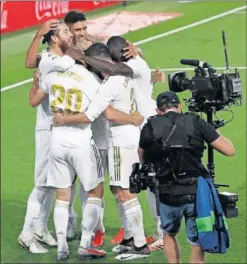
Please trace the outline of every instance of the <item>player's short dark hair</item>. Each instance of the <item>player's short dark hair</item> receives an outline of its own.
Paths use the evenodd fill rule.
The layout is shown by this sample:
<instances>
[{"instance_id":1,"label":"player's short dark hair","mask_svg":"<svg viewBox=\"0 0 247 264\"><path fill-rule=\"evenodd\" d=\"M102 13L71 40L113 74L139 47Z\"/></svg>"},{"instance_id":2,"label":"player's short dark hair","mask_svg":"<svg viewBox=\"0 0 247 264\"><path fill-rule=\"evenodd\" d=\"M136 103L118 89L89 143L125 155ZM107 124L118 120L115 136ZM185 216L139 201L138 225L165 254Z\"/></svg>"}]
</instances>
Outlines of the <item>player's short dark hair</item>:
<instances>
[{"instance_id":1,"label":"player's short dark hair","mask_svg":"<svg viewBox=\"0 0 247 264\"><path fill-rule=\"evenodd\" d=\"M105 44L101 43L94 43L94 44L89 47L89 48L84 51L85 55L86 55L90 57L111 58L110 52L108 48ZM100 71L93 67L89 65L87 65L87 69L97 75L99 79L103 80L104 78L101 73Z\"/></svg>"},{"instance_id":2,"label":"player's short dark hair","mask_svg":"<svg viewBox=\"0 0 247 264\"><path fill-rule=\"evenodd\" d=\"M111 56L110 52L108 48L105 44L101 43L95 43L93 44L89 47L89 48L84 51L85 55L92 57L98 57L111 58Z\"/></svg>"},{"instance_id":3,"label":"player's short dark hair","mask_svg":"<svg viewBox=\"0 0 247 264\"><path fill-rule=\"evenodd\" d=\"M65 23L74 23L82 21L86 21L86 17L84 13L83 13L79 10L72 10L74 11L70 11L66 14L64 19Z\"/></svg>"},{"instance_id":4,"label":"player's short dark hair","mask_svg":"<svg viewBox=\"0 0 247 264\"><path fill-rule=\"evenodd\" d=\"M112 36L107 42L107 47L109 48L111 56L113 60L113 61L120 62L126 61L129 59L126 59L123 55L124 52L123 49L128 46L126 39L120 36Z\"/></svg>"}]
</instances>

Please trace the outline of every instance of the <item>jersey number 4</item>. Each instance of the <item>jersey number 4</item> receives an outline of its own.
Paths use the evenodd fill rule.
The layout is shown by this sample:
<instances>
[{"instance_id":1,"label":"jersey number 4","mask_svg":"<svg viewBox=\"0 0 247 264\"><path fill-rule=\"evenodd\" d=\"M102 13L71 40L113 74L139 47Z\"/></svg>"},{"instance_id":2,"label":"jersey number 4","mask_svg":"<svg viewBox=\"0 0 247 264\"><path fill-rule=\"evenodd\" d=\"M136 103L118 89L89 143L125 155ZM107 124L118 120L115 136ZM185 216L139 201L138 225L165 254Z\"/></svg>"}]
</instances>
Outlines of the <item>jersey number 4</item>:
<instances>
[{"instance_id":1,"label":"jersey number 4","mask_svg":"<svg viewBox=\"0 0 247 264\"><path fill-rule=\"evenodd\" d=\"M82 101L83 95L81 90L75 88L71 88L66 91L64 87L63 86L54 84L51 88L53 94L59 93L59 96L51 102L51 107L53 112L58 112L56 111L61 110L71 112L80 112L82 104ZM65 102L65 108L63 109L61 109L61 105L64 104ZM73 97L75 98L73 101Z\"/></svg>"}]
</instances>

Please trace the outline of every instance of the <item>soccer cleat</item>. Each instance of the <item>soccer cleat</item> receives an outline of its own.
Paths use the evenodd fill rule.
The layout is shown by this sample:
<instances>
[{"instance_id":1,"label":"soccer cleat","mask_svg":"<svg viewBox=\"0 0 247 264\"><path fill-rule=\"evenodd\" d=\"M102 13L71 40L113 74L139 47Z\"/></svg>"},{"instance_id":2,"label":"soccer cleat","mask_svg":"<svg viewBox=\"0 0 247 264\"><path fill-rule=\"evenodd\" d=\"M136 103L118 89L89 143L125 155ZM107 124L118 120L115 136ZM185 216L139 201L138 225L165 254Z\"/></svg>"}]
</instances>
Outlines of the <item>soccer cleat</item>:
<instances>
[{"instance_id":1,"label":"soccer cleat","mask_svg":"<svg viewBox=\"0 0 247 264\"><path fill-rule=\"evenodd\" d=\"M64 239L63 239L58 246L57 251L57 259L58 261L67 260L69 257L69 250L67 241ZM56 234L59 235L63 232L59 232L59 233Z\"/></svg>"},{"instance_id":2,"label":"soccer cleat","mask_svg":"<svg viewBox=\"0 0 247 264\"><path fill-rule=\"evenodd\" d=\"M130 239L123 239L120 244L116 246L113 249L112 247L112 252L121 254L130 250L134 245L134 240L132 236Z\"/></svg>"},{"instance_id":3,"label":"soccer cleat","mask_svg":"<svg viewBox=\"0 0 247 264\"><path fill-rule=\"evenodd\" d=\"M52 247L56 247L57 246L57 242L53 237L49 231L46 231L46 232L42 234L36 231L34 233L34 237L36 240L45 244Z\"/></svg>"},{"instance_id":4,"label":"soccer cleat","mask_svg":"<svg viewBox=\"0 0 247 264\"><path fill-rule=\"evenodd\" d=\"M117 234L111 241L112 244L120 244L121 242L124 238L124 229L122 226Z\"/></svg>"},{"instance_id":5,"label":"soccer cleat","mask_svg":"<svg viewBox=\"0 0 247 264\"><path fill-rule=\"evenodd\" d=\"M28 240L22 239L24 238L20 235L18 238L18 243L24 248L28 250L29 250L29 252L36 254L44 254L49 252L49 250L42 246L39 242L34 239Z\"/></svg>"},{"instance_id":6,"label":"soccer cleat","mask_svg":"<svg viewBox=\"0 0 247 264\"><path fill-rule=\"evenodd\" d=\"M81 247L81 245L78 250L78 257L81 259L94 259L101 258L106 256L106 252L104 250L100 250L93 247L90 247L86 249Z\"/></svg>"},{"instance_id":7,"label":"soccer cleat","mask_svg":"<svg viewBox=\"0 0 247 264\"><path fill-rule=\"evenodd\" d=\"M148 245L153 243L159 238L155 235L157 234L152 234L154 235L151 235L146 238L146 242Z\"/></svg>"},{"instance_id":8,"label":"soccer cleat","mask_svg":"<svg viewBox=\"0 0 247 264\"><path fill-rule=\"evenodd\" d=\"M96 230L95 235L92 241L92 245L95 247L99 247L103 245L104 241L105 232L104 234L102 231L98 230Z\"/></svg>"},{"instance_id":9,"label":"soccer cleat","mask_svg":"<svg viewBox=\"0 0 247 264\"><path fill-rule=\"evenodd\" d=\"M163 240L164 239L160 238L158 239L149 245L148 246L149 250L151 251L155 251L162 250L163 248Z\"/></svg>"},{"instance_id":10,"label":"soccer cleat","mask_svg":"<svg viewBox=\"0 0 247 264\"><path fill-rule=\"evenodd\" d=\"M58 252L57 255L57 261L61 261L66 260L69 258L69 252Z\"/></svg>"},{"instance_id":11,"label":"soccer cleat","mask_svg":"<svg viewBox=\"0 0 247 264\"><path fill-rule=\"evenodd\" d=\"M67 235L66 237L67 241L71 241L75 239L77 235L76 230L76 220L77 216L76 215L73 217L69 217L68 225L67 230Z\"/></svg>"},{"instance_id":12,"label":"soccer cleat","mask_svg":"<svg viewBox=\"0 0 247 264\"><path fill-rule=\"evenodd\" d=\"M124 261L129 260L139 259L146 258L150 255L150 251L147 245L147 244L140 248L138 248L135 246L128 251L115 257L116 260Z\"/></svg>"}]
</instances>

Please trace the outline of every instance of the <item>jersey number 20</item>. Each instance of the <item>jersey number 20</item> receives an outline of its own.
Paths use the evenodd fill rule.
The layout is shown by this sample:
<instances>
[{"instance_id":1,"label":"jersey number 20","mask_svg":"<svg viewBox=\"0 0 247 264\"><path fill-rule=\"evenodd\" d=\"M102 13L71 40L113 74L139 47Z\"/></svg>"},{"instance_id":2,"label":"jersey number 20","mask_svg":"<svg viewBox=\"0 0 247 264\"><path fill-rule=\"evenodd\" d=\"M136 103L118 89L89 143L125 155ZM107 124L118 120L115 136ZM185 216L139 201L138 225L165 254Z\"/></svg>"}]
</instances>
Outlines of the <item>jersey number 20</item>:
<instances>
[{"instance_id":1,"label":"jersey number 20","mask_svg":"<svg viewBox=\"0 0 247 264\"><path fill-rule=\"evenodd\" d=\"M54 94L59 93L59 95L56 99L51 102L51 107L54 113L55 111L56 113L59 108L58 106L64 103L65 101L65 108L60 110L62 110L72 112L80 112L81 107L82 103L82 91L78 89L74 88L70 88L67 92L63 86L54 84L51 89L53 95ZM74 106L72 109L72 100L73 96L75 96Z\"/></svg>"}]
</instances>

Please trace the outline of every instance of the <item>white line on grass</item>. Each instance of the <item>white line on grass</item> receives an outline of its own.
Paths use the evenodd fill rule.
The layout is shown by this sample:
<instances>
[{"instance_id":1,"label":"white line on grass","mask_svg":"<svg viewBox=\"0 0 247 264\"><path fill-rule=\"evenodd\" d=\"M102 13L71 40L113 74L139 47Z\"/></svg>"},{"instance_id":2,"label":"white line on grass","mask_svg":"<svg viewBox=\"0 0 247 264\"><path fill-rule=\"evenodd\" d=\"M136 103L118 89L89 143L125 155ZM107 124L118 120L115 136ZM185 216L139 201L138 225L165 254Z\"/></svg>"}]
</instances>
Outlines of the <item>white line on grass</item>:
<instances>
[{"instance_id":1,"label":"white line on grass","mask_svg":"<svg viewBox=\"0 0 247 264\"><path fill-rule=\"evenodd\" d=\"M33 78L31 78L24 81L20 82L19 82L15 84L7 86L1 89L1 92L15 88L19 86L21 86L28 83L32 82ZM160 69L164 72L168 72L185 71L192 71L196 68L162 68L164 69ZM247 70L247 67L245 66L239 66L241 67L235 66L237 67L230 67L228 68L233 69L237 68L239 70ZM223 67L213 67L217 70L224 70L227 68ZM151 69L152 71L156 69Z\"/></svg>"},{"instance_id":2,"label":"white line on grass","mask_svg":"<svg viewBox=\"0 0 247 264\"><path fill-rule=\"evenodd\" d=\"M229 15L243 10L247 8L246 4L245 6L240 7L236 8L230 10L211 17L193 23L173 30L151 37L134 43L136 45L141 45L148 42L174 34L185 30L188 29L201 25L220 18L224 17ZM1 88L1 92L3 92L23 85L32 81L32 78Z\"/></svg>"}]
</instances>

